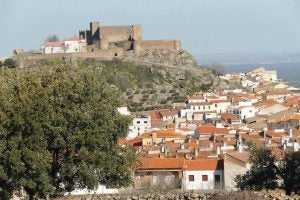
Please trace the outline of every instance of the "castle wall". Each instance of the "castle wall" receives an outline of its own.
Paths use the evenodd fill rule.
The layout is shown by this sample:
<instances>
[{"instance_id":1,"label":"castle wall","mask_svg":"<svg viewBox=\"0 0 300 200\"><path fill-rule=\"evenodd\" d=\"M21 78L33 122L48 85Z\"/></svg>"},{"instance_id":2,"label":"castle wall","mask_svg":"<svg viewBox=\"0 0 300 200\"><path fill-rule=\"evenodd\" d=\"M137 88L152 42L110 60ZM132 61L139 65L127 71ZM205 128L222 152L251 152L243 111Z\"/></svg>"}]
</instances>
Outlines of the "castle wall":
<instances>
[{"instance_id":1,"label":"castle wall","mask_svg":"<svg viewBox=\"0 0 300 200\"><path fill-rule=\"evenodd\" d=\"M112 49L102 50L98 49L93 52L89 52L69 53L65 53L45 54L33 54L27 55L24 57L18 59L18 63L21 68L30 66L30 65L36 61L47 59L62 59L69 60L78 58L82 59L89 58L93 58L103 60L112 60L115 58L123 58L124 56L124 50L121 48L116 48Z\"/></svg>"},{"instance_id":2,"label":"castle wall","mask_svg":"<svg viewBox=\"0 0 300 200\"><path fill-rule=\"evenodd\" d=\"M180 50L181 48L181 46L180 41L174 40L147 40L143 41L137 42L136 48L137 46L138 50L145 50L158 49L175 50Z\"/></svg>"},{"instance_id":3,"label":"castle wall","mask_svg":"<svg viewBox=\"0 0 300 200\"><path fill-rule=\"evenodd\" d=\"M136 40L140 40L142 36L141 30L141 26L137 25L133 26L106 26L100 27L100 40L105 39L107 43L114 42L122 41L126 40L126 41L130 39L130 37L132 37Z\"/></svg>"}]
</instances>

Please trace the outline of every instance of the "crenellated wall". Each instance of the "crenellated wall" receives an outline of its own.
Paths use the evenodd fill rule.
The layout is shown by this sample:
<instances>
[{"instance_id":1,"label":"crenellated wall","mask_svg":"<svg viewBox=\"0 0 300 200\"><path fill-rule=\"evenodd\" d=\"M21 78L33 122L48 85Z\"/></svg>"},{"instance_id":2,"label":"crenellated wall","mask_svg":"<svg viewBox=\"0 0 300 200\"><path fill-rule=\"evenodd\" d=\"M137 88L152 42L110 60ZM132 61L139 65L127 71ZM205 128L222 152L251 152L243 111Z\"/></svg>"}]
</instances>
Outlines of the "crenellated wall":
<instances>
[{"instance_id":1,"label":"crenellated wall","mask_svg":"<svg viewBox=\"0 0 300 200\"><path fill-rule=\"evenodd\" d=\"M135 42L134 48L136 53L139 53L140 50L148 50L157 49L176 50L180 50L181 48L181 46L180 41L174 40L147 40L145 41L139 41Z\"/></svg>"},{"instance_id":2,"label":"crenellated wall","mask_svg":"<svg viewBox=\"0 0 300 200\"><path fill-rule=\"evenodd\" d=\"M82 31L79 32L79 36L87 40L87 45L93 48L88 47L88 51L91 49L96 49L96 48L104 50L113 48L118 47L123 47L124 51L130 50L134 50L134 53L138 53L142 50L151 50L155 49L170 50L181 50L181 45L180 41L174 40L149 40L143 41L142 36L142 25L133 25L111 26L103 26L98 22L90 22L90 30Z\"/></svg>"}]
</instances>

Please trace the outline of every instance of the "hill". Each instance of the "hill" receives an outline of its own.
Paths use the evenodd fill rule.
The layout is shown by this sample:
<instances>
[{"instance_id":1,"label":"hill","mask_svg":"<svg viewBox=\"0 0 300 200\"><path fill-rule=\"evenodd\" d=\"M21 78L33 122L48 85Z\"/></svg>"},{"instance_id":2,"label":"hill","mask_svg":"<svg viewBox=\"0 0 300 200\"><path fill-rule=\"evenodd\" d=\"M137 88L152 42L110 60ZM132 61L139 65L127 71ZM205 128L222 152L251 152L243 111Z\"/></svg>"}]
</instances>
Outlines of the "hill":
<instances>
[{"instance_id":1,"label":"hill","mask_svg":"<svg viewBox=\"0 0 300 200\"><path fill-rule=\"evenodd\" d=\"M199 67L194 58L185 50L152 49L150 50L141 51L137 54L128 54L123 57L110 56L106 57L101 54L96 52L78 53L46 54L36 54L28 52L24 52L14 56L19 67L38 67L42 66L51 67L58 65L64 65L66 64L81 67L92 66L100 68L104 79L113 87L116 86L121 90L127 105L132 112L164 108L171 108L173 103L185 101L187 96L195 92L203 91L207 91L211 89L224 89L229 87L229 84L219 79L218 74L216 70Z\"/></svg>"}]
</instances>

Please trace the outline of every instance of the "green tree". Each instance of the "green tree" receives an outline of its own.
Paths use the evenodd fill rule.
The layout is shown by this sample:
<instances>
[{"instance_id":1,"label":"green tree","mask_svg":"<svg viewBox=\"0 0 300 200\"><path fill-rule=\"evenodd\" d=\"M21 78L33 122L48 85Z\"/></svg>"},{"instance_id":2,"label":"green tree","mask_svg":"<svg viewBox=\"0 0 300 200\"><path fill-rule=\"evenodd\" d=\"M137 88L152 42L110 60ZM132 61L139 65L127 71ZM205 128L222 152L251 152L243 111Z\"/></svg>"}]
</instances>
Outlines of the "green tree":
<instances>
[{"instance_id":1,"label":"green tree","mask_svg":"<svg viewBox=\"0 0 300 200\"><path fill-rule=\"evenodd\" d=\"M283 157L283 159L278 163L280 163L277 169L279 175L282 179L284 184L284 188L286 192L287 195L290 195L293 191L299 194L300 190L300 153L299 151L297 152L286 152Z\"/></svg>"},{"instance_id":2,"label":"green tree","mask_svg":"<svg viewBox=\"0 0 300 200\"><path fill-rule=\"evenodd\" d=\"M250 160L251 166L250 171L243 175L238 175L235 180L237 184L237 187L241 189L242 190L248 189L252 190L273 189L277 187L277 179L275 163L275 157L271 154L271 150L266 148L256 148L255 146L251 146L251 151Z\"/></svg>"},{"instance_id":3,"label":"green tree","mask_svg":"<svg viewBox=\"0 0 300 200\"><path fill-rule=\"evenodd\" d=\"M116 108L122 104L120 93L103 82L98 69L93 67L77 68L62 65L61 67L48 68L16 69L1 71L0 78L1 87L0 96L0 195L9 198L13 192L24 188L30 199L39 198L45 198L50 195L57 195L74 189L76 187L94 189L99 183L112 187L128 186L131 181L131 173L130 166L135 157L132 150L118 146L116 141L121 137L126 136L129 119L119 114Z\"/></svg>"},{"instance_id":4,"label":"green tree","mask_svg":"<svg viewBox=\"0 0 300 200\"><path fill-rule=\"evenodd\" d=\"M0 66L1 68L3 64L1 60L0 62Z\"/></svg>"},{"instance_id":5,"label":"green tree","mask_svg":"<svg viewBox=\"0 0 300 200\"><path fill-rule=\"evenodd\" d=\"M14 68L16 65L15 61L13 59L9 58L5 59L5 60L3 64L5 66L10 68Z\"/></svg>"},{"instance_id":6,"label":"green tree","mask_svg":"<svg viewBox=\"0 0 300 200\"><path fill-rule=\"evenodd\" d=\"M46 38L46 42L58 42L59 41L59 37L55 34L51 35L50 35Z\"/></svg>"}]
</instances>

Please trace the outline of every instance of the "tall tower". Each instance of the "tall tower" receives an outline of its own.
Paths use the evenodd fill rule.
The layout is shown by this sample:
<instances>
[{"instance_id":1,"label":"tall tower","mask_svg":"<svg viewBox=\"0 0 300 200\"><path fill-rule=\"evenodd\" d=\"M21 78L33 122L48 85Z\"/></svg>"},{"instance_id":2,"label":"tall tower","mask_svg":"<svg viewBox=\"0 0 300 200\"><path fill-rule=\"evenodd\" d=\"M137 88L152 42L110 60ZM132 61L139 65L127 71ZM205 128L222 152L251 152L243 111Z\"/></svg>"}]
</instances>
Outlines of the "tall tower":
<instances>
[{"instance_id":1,"label":"tall tower","mask_svg":"<svg viewBox=\"0 0 300 200\"><path fill-rule=\"evenodd\" d=\"M91 39L91 40L93 44L99 43L100 39L100 23L98 22L90 22Z\"/></svg>"}]
</instances>

